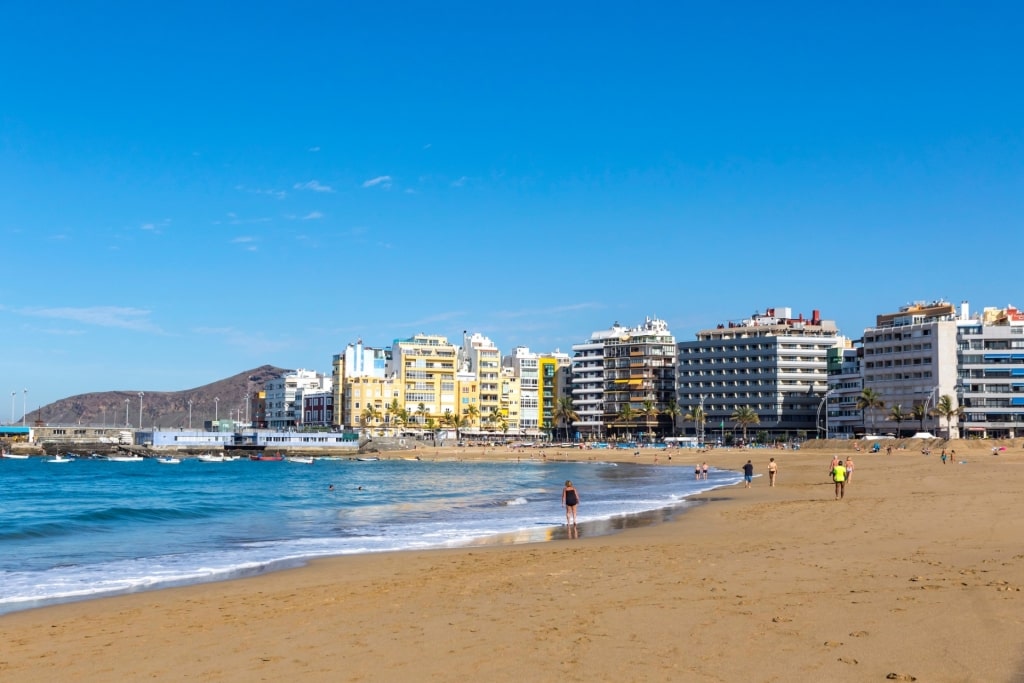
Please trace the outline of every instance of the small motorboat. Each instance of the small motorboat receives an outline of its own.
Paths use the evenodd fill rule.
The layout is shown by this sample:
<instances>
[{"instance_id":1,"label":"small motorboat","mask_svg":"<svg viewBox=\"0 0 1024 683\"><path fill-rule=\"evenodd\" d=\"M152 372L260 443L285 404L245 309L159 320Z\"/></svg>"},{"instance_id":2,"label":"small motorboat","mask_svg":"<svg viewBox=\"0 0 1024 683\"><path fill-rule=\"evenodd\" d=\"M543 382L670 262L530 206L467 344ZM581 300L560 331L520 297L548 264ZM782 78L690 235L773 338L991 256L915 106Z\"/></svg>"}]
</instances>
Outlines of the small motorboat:
<instances>
[{"instance_id":1,"label":"small motorboat","mask_svg":"<svg viewBox=\"0 0 1024 683\"><path fill-rule=\"evenodd\" d=\"M252 461L283 461L284 457L279 453L272 455L262 454L258 454L250 455L249 458Z\"/></svg>"},{"instance_id":2,"label":"small motorboat","mask_svg":"<svg viewBox=\"0 0 1024 683\"><path fill-rule=\"evenodd\" d=\"M305 464L310 465L314 464L314 459L311 457L291 457L287 458L288 462L299 464Z\"/></svg>"},{"instance_id":3,"label":"small motorboat","mask_svg":"<svg viewBox=\"0 0 1024 683\"><path fill-rule=\"evenodd\" d=\"M157 458L157 462L160 464L180 464L181 460L179 458L168 456L165 456Z\"/></svg>"},{"instance_id":4,"label":"small motorboat","mask_svg":"<svg viewBox=\"0 0 1024 683\"><path fill-rule=\"evenodd\" d=\"M378 457L357 457L356 460L362 462L369 462L378 461L381 459Z\"/></svg>"},{"instance_id":5,"label":"small motorboat","mask_svg":"<svg viewBox=\"0 0 1024 683\"><path fill-rule=\"evenodd\" d=\"M147 459L135 454L130 454L128 455L112 455L105 458L107 461L114 462L141 462Z\"/></svg>"},{"instance_id":6,"label":"small motorboat","mask_svg":"<svg viewBox=\"0 0 1024 683\"><path fill-rule=\"evenodd\" d=\"M5 459L12 459L25 460L29 458L29 455L17 454L13 454L9 452L3 452L0 456Z\"/></svg>"},{"instance_id":7,"label":"small motorboat","mask_svg":"<svg viewBox=\"0 0 1024 683\"><path fill-rule=\"evenodd\" d=\"M58 454L52 458L45 461L51 463L67 463L73 460L70 458L64 457Z\"/></svg>"},{"instance_id":8,"label":"small motorboat","mask_svg":"<svg viewBox=\"0 0 1024 683\"><path fill-rule=\"evenodd\" d=\"M222 455L218 455L207 453L205 454L201 454L197 456L197 460L201 462L212 463L216 463L225 462L229 459Z\"/></svg>"}]
</instances>

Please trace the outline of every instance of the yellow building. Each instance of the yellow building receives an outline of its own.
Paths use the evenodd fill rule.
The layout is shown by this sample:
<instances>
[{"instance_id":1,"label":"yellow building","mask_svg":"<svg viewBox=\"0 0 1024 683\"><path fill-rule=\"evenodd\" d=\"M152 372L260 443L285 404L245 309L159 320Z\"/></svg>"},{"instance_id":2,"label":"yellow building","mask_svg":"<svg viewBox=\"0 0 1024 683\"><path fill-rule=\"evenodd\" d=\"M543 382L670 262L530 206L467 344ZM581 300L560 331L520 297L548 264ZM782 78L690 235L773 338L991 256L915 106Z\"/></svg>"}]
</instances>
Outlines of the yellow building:
<instances>
[{"instance_id":1,"label":"yellow building","mask_svg":"<svg viewBox=\"0 0 1024 683\"><path fill-rule=\"evenodd\" d=\"M410 338L394 341L387 375L394 378L394 395L390 403L396 399L409 416L409 423L419 428L425 425L428 418L438 422L446 412L461 414L456 395L456 378L457 348L443 336L418 334Z\"/></svg>"}]
</instances>

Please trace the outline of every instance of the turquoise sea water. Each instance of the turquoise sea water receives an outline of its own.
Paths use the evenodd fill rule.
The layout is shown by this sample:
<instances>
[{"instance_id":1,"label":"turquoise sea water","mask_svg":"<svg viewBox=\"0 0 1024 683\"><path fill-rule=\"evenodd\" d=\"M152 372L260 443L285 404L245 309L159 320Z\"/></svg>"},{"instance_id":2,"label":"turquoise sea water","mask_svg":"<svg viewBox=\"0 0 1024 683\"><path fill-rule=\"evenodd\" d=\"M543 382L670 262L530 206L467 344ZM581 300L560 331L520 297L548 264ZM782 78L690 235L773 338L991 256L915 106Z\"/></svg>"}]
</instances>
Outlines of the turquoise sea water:
<instances>
[{"instance_id":1,"label":"turquoise sea water","mask_svg":"<svg viewBox=\"0 0 1024 683\"><path fill-rule=\"evenodd\" d=\"M523 461L481 462L395 460L362 461L319 459L312 465L241 460L216 464L184 459L180 465L162 465L153 460L125 463L83 459L64 464L47 463L45 457L0 462L0 613L65 601L242 576L295 565L321 556L465 545L498 535L524 541L544 540L565 523L559 495L564 481L571 478L581 494L579 522L602 520L685 504L682 499L694 493L740 482L741 474L712 469L708 482L694 481L692 467L663 467L634 464Z\"/></svg>"}]
</instances>

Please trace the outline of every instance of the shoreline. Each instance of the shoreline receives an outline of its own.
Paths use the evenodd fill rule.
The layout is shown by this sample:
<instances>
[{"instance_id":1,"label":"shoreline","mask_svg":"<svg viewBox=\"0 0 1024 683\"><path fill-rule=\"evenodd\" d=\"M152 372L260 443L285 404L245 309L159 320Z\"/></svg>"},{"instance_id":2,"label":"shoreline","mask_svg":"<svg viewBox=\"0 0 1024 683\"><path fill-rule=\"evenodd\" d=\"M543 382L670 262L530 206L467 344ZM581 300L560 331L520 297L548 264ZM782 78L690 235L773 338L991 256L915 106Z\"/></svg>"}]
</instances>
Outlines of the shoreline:
<instances>
[{"instance_id":1,"label":"shoreline","mask_svg":"<svg viewBox=\"0 0 1024 683\"><path fill-rule=\"evenodd\" d=\"M691 499L694 494L689 494L684 498L665 502L658 507L629 512L622 512L583 520L571 531L565 523L530 523L526 526L497 531L459 541L437 541L436 545L426 546L419 544L406 547L298 555L286 554L254 564L243 563L212 574L163 579L160 583L145 582L97 591L20 600L6 604L0 603L0 616L33 610L177 588L220 583L260 576L307 566L313 562L368 554L397 553L549 542L574 538L610 535L636 528L667 522L697 504ZM586 460L555 457L545 459L535 458L524 461L514 456L502 458L500 453L493 452L479 457L450 457L424 458L424 464L464 463L469 466L493 464L512 465L520 464L541 466L565 464L651 467L649 463L637 462L633 459L603 460ZM732 484L707 482L715 492Z\"/></svg>"},{"instance_id":2,"label":"shoreline","mask_svg":"<svg viewBox=\"0 0 1024 683\"><path fill-rule=\"evenodd\" d=\"M942 466L937 457L908 452L890 456L855 454L857 468L844 501L836 502L824 473L833 449L718 451L693 455L719 468L738 469L749 457L761 475L770 456L780 463L779 483L772 489L761 476L749 490L737 485L692 496L699 503L665 522L610 535L532 543L357 555L314 560L307 566L246 578L44 607L0 616L0 636L8 645L0 660L4 681L196 678L207 681L290 680L460 680L480 676L499 681L519 681L527 671L535 680L822 680L845 681L884 680L891 674L932 681L1015 681L1024 676L1024 551L1024 505L1018 493L1024 457L1017 449L995 456L955 444L966 464Z\"/></svg>"}]
</instances>

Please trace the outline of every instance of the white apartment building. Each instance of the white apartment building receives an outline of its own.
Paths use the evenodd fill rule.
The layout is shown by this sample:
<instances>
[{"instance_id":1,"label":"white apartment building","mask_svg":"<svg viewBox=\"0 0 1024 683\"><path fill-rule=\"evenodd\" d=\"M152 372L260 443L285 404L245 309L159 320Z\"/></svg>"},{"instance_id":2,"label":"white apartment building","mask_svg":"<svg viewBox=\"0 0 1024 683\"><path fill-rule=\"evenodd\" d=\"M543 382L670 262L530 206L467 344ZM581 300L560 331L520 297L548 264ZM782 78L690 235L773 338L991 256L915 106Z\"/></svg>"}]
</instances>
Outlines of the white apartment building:
<instances>
[{"instance_id":1,"label":"white apartment building","mask_svg":"<svg viewBox=\"0 0 1024 683\"><path fill-rule=\"evenodd\" d=\"M803 436L811 437L818 431L816 422L819 408L828 388L827 355L840 341L834 321L823 320L816 309L808 320L801 315L794 317L790 308L774 308L738 322L729 322L697 333L697 340L678 343L677 400L684 415L701 406L706 417L706 440L728 440L727 428L733 435L742 428L731 419L738 409L745 407L757 414L760 423L748 426L748 439L752 432L766 431L774 439L786 439ZM688 434L697 434L693 423L684 426Z\"/></svg>"},{"instance_id":2,"label":"white apartment building","mask_svg":"<svg viewBox=\"0 0 1024 683\"><path fill-rule=\"evenodd\" d=\"M527 347L520 345L502 359L502 367L518 379L519 406L518 411L518 429L534 433L539 429L539 420L540 414L539 405L539 356Z\"/></svg>"},{"instance_id":3,"label":"white apartment building","mask_svg":"<svg viewBox=\"0 0 1024 683\"><path fill-rule=\"evenodd\" d=\"M265 389L266 393L266 421L268 429L285 430L301 426L303 415L303 404L302 397L305 392L316 392L331 391L333 384L331 378L317 372L301 369L267 382Z\"/></svg>"},{"instance_id":4,"label":"white apartment building","mask_svg":"<svg viewBox=\"0 0 1024 683\"><path fill-rule=\"evenodd\" d=\"M824 411L819 405L818 426L819 437L826 438L851 439L858 435L861 424L861 411L856 407L863 388L862 357L863 349L850 347L848 342L842 342L828 351L828 393L826 393Z\"/></svg>"},{"instance_id":5,"label":"white apartment building","mask_svg":"<svg viewBox=\"0 0 1024 683\"><path fill-rule=\"evenodd\" d=\"M604 351L606 340L619 339L629 334L629 329L616 322L609 329L593 332L587 341L571 346L571 394L573 402L573 408L580 419L573 424L583 440L603 439L606 435L604 420L604 402L605 370Z\"/></svg>"},{"instance_id":6,"label":"white apartment building","mask_svg":"<svg viewBox=\"0 0 1024 683\"><path fill-rule=\"evenodd\" d=\"M1024 315L1012 305L1005 308L986 308L978 318L962 320L958 327L957 341L959 365L957 391L958 404L964 408L963 420L952 422L950 434L968 437L1012 438L1024 435Z\"/></svg>"},{"instance_id":7,"label":"white apartment building","mask_svg":"<svg viewBox=\"0 0 1024 683\"><path fill-rule=\"evenodd\" d=\"M952 304L942 300L930 302L917 302L900 307L896 312L877 315L875 327L864 330L862 342L864 388L874 390L885 404L884 408L864 411L862 426L857 433L894 434L913 426L916 433L923 425L920 421L910 420L908 424L899 424L889 419L892 408L899 406L902 413L911 414L915 406L923 406L926 414L923 424L924 430L940 435L940 420L931 414L942 395L957 396L957 366L958 326L969 318L969 306L964 302L960 311Z\"/></svg>"},{"instance_id":8,"label":"white apartment building","mask_svg":"<svg viewBox=\"0 0 1024 683\"><path fill-rule=\"evenodd\" d=\"M648 317L643 324L626 328L617 322L609 329L594 332L588 341L572 346L569 380L573 408L579 418L573 425L576 437L583 440L600 439L613 434L631 438L652 438L656 435L667 436L673 429L670 418L662 412L675 397L676 341L664 320ZM637 416L626 423L620 417L625 406L629 406ZM641 412L647 402L655 408L656 414L646 416Z\"/></svg>"},{"instance_id":9,"label":"white apartment building","mask_svg":"<svg viewBox=\"0 0 1024 683\"><path fill-rule=\"evenodd\" d=\"M478 333L470 335L464 331L462 345L458 353L459 367L473 375L477 383L476 393L478 416L477 424L483 428L495 414L502 415L501 390L501 356L499 350L492 340Z\"/></svg>"},{"instance_id":10,"label":"white apartment building","mask_svg":"<svg viewBox=\"0 0 1024 683\"><path fill-rule=\"evenodd\" d=\"M362 338L353 343L349 343L342 353L334 355L332 361L333 401L333 422L335 426L352 428L361 424L361 416L352 412L352 408L358 401L346 400L345 389L355 378L371 378L384 381L390 350L364 346Z\"/></svg>"}]
</instances>

